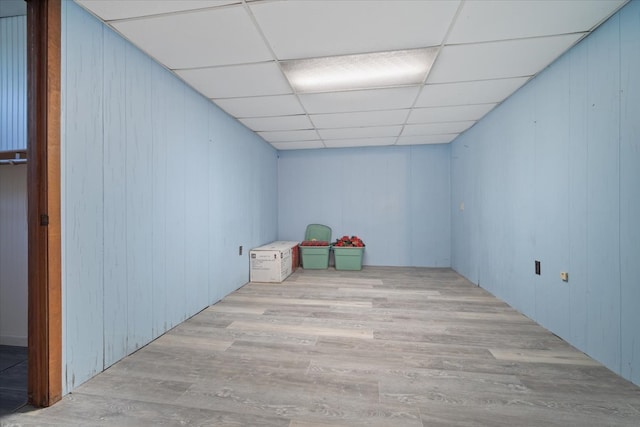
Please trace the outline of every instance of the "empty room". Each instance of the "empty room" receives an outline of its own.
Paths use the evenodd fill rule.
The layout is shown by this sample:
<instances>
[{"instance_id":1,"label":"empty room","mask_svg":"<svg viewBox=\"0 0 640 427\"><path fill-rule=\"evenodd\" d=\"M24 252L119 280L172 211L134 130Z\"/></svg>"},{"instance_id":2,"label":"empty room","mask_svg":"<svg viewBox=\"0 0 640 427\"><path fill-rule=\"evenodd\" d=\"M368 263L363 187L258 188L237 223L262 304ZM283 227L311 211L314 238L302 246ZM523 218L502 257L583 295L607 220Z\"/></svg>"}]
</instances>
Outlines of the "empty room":
<instances>
[{"instance_id":1,"label":"empty room","mask_svg":"<svg viewBox=\"0 0 640 427\"><path fill-rule=\"evenodd\" d=\"M467 0L197 0L0 0L0 426L483 426L640 426L640 14L640 0L475 1ZM265 264L278 266L276 279L258 275Z\"/></svg>"}]
</instances>

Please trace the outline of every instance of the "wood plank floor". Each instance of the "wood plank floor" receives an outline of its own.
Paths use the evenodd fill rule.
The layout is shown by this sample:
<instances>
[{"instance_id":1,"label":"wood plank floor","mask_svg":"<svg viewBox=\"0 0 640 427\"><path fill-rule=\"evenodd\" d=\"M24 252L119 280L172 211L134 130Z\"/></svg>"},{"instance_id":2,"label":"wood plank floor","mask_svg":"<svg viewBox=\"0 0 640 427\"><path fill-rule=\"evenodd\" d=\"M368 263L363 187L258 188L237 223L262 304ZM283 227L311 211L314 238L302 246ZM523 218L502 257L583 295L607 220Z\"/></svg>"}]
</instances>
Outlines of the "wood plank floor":
<instances>
[{"instance_id":1,"label":"wood plank floor","mask_svg":"<svg viewBox=\"0 0 640 427\"><path fill-rule=\"evenodd\" d=\"M640 426L640 389L619 377L503 303L448 269L367 267L361 272L299 270L282 284L250 283L84 384L51 408L40 410L27 409L0 420L2 426L277 426L302 427L353 426L599 426Z\"/></svg>"}]
</instances>

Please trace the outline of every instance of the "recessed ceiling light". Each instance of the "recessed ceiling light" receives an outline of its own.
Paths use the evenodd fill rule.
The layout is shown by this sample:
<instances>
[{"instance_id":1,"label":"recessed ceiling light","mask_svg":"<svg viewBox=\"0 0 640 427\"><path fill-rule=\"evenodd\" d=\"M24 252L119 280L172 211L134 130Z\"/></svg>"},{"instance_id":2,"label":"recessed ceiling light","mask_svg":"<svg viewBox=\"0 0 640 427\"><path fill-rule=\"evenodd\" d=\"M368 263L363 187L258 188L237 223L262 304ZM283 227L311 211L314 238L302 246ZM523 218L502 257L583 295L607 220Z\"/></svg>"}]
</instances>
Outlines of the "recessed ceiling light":
<instances>
[{"instance_id":1,"label":"recessed ceiling light","mask_svg":"<svg viewBox=\"0 0 640 427\"><path fill-rule=\"evenodd\" d=\"M424 80L433 63L437 48L428 48L328 57L283 61L281 63L283 71L296 92L322 92L421 84Z\"/></svg>"}]
</instances>

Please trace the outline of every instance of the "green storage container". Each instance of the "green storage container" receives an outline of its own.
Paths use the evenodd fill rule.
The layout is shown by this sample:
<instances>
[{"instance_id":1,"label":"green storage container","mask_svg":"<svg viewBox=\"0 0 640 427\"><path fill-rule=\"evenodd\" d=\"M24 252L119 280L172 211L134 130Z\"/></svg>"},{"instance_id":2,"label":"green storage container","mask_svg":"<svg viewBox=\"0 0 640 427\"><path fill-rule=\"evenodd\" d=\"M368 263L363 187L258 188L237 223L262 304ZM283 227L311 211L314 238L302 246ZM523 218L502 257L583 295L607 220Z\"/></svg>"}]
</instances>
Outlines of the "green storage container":
<instances>
[{"instance_id":1,"label":"green storage container","mask_svg":"<svg viewBox=\"0 0 640 427\"><path fill-rule=\"evenodd\" d=\"M302 265L304 269L327 269L329 264L329 258L330 246L300 246L300 251L302 255Z\"/></svg>"},{"instance_id":2,"label":"green storage container","mask_svg":"<svg viewBox=\"0 0 640 427\"><path fill-rule=\"evenodd\" d=\"M318 224L309 224L306 229L305 236L305 241L314 240L331 242L331 235L332 231L330 227L324 225Z\"/></svg>"},{"instance_id":3,"label":"green storage container","mask_svg":"<svg viewBox=\"0 0 640 427\"><path fill-rule=\"evenodd\" d=\"M327 269L329 264L329 258L330 246L300 246L300 251L302 263L302 267L305 269ZM319 224L309 224L306 229L304 241L313 240L331 242L331 228L327 226Z\"/></svg>"},{"instance_id":4,"label":"green storage container","mask_svg":"<svg viewBox=\"0 0 640 427\"><path fill-rule=\"evenodd\" d=\"M340 247L334 246L333 249L334 250L335 266L336 270L362 270L362 260L364 249L364 247Z\"/></svg>"}]
</instances>

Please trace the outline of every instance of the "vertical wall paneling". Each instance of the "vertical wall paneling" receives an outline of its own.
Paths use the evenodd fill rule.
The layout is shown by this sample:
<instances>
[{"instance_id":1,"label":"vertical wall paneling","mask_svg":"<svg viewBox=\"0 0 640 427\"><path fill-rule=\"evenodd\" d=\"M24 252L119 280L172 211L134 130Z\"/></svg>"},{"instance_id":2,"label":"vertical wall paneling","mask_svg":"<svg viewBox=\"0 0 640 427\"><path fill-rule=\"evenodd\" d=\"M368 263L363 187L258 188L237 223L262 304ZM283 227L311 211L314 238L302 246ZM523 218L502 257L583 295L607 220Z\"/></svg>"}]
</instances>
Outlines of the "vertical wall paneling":
<instances>
[{"instance_id":1,"label":"vertical wall paneling","mask_svg":"<svg viewBox=\"0 0 640 427\"><path fill-rule=\"evenodd\" d=\"M454 268L471 278L476 260L480 260L477 280L490 291L616 372L636 383L640 383L640 338L637 302L640 297L640 270L638 263L640 233L637 219L640 215L639 129L640 93L636 77L640 70L640 2L632 1L595 31L502 104L475 126L452 143L452 206L476 193L477 215L462 216L468 211L452 212L452 255ZM534 275L534 259L542 261L542 275ZM561 282L560 271L569 271L569 282ZM481 240L482 246L467 243Z\"/></svg>"},{"instance_id":2,"label":"vertical wall paneling","mask_svg":"<svg viewBox=\"0 0 640 427\"><path fill-rule=\"evenodd\" d=\"M342 218L341 226L334 226L337 234L357 235L364 239L370 250L366 250L363 260L363 264L392 265L409 265L411 258L411 231L409 227L411 217L409 195L410 187L410 149L391 148L387 150L364 150L361 162L354 159L356 154L352 152L350 158L342 159L340 170L342 174L342 185L338 182L331 182L330 189L335 201L327 201L331 209L340 209ZM376 252L383 247L394 248L385 254L384 261L376 260Z\"/></svg>"},{"instance_id":3,"label":"vertical wall paneling","mask_svg":"<svg viewBox=\"0 0 640 427\"><path fill-rule=\"evenodd\" d=\"M507 116L502 125L507 129L507 134L503 141L503 153L498 152L494 154L499 163L498 167L505 171L503 178L509 195L502 200L500 193L497 200L505 211L502 235L505 243L511 253L506 255L511 260L501 263L502 252L497 247L497 270L507 270L502 277L503 290L508 297L514 301L514 307L531 316L537 304L537 292L541 277L532 275L534 261L539 255L536 228L528 224L535 224L537 212L537 195L540 191L536 172L536 160L539 153L534 141L539 129L536 118L533 103L517 99L505 108ZM524 287L524 291L512 285L518 281ZM491 191L480 182L473 185L483 187L485 191ZM480 240L477 247L481 248L485 240ZM505 153L510 160L505 162ZM529 89L524 89L525 96ZM521 133L522 128L527 131ZM544 279L554 277L550 275Z\"/></svg>"},{"instance_id":4,"label":"vertical wall paneling","mask_svg":"<svg viewBox=\"0 0 640 427\"><path fill-rule=\"evenodd\" d=\"M16 17L0 18L0 151L25 150L27 146L26 137L26 16L17 16Z\"/></svg>"},{"instance_id":5,"label":"vertical wall paneling","mask_svg":"<svg viewBox=\"0 0 640 427\"><path fill-rule=\"evenodd\" d=\"M477 213L477 203L475 202L477 193L475 186L463 184L467 182L477 183L477 174L476 170L477 162L471 160L477 157L473 154L478 148L472 144L451 144L451 169L450 175L451 191L451 266L472 281L478 284L478 266L477 257L479 252L476 245L480 233L473 229L480 223L473 220ZM482 121L476 125L476 132L482 125Z\"/></svg>"},{"instance_id":6,"label":"vertical wall paneling","mask_svg":"<svg viewBox=\"0 0 640 427\"><path fill-rule=\"evenodd\" d=\"M568 143L570 155L568 163L569 171L568 183L569 187L569 208L570 214L568 251L570 280L569 284L570 298L569 313L570 335L564 338L571 342L579 348L587 349L588 325L587 327L588 273L587 265L588 209L587 205L588 197L588 163L587 159L588 151L587 142L589 133L587 127L589 106L587 98L588 67L587 54L587 44L582 43L577 46L567 55L568 65L570 69L570 102L569 106L570 116L568 124L570 135Z\"/></svg>"},{"instance_id":7,"label":"vertical wall paneling","mask_svg":"<svg viewBox=\"0 0 640 427\"><path fill-rule=\"evenodd\" d=\"M620 113L619 105L620 73L619 13L608 21L606 26L589 38L587 66L587 100L589 108L587 115L588 130L587 143L587 183L588 187L587 202L588 227L587 232L587 284L588 288L587 325L590 332L587 344L588 353L618 373L620 368L620 255L619 247L620 217L619 171Z\"/></svg>"},{"instance_id":8,"label":"vertical wall paneling","mask_svg":"<svg viewBox=\"0 0 640 427\"><path fill-rule=\"evenodd\" d=\"M185 234L186 228L185 205L186 177L185 172L188 166L184 143L185 129L185 95L186 89L183 85L172 86L168 89L174 98L166 101L171 102L169 113L172 117L167 125L166 171L165 206L166 224L165 222L166 251L167 320L169 329L186 319L185 263L186 238Z\"/></svg>"},{"instance_id":9,"label":"vertical wall paneling","mask_svg":"<svg viewBox=\"0 0 640 427\"><path fill-rule=\"evenodd\" d=\"M564 66L564 62L559 65L553 65L538 79L535 92L535 184L533 188L535 217L535 256L544 266L544 272L535 283L535 316L539 323L563 337L568 336L570 331L569 300L569 288L560 278L560 272L568 270L569 215L568 202L569 128L565 125L570 121L569 110L570 67Z\"/></svg>"},{"instance_id":10,"label":"vertical wall paneling","mask_svg":"<svg viewBox=\"0 0 640 427\"><path fill-rule=\"evenodd\" d=\"M232 291L248 281L247 256L239 257L238 252L238 245L253 247L250 234L252 221L251 216L260 213L256 211L255 202L258 196L254 189L253 181L256 173L253 154L248 149L248 132L235 122L231 125L238 130L238 140L233 142L227 137L225 141L227 157L245 157L239 164L227 164L222 171L226 180L235 180L238 190L232 193L227 186L224 191L229 204L223 203L224 211L223 215L225 224L223 232L223 255L233 266L228 286L228 292ZM240 206L247 206L249 210L242 210Z\"/></svg>"},{"instance_id":11,"label":"vertical wall paneling","mask_svg":"<svg viewBox=\"0 0 640 427\"><path fill-rule=\"evenodd\" d=\"M0 166L0 345L8 345L27 346L27 341L27 186L27 165L17 165L15 166Z\"/></svg>"},{"instance_id":12,"label":"vertical wall paneling","mask_svg":"<svg viewBox=\"0 0 640 427\"><path fill-rule=\"evenodd\" d=\"M208 145L209 163L209 247L211 252L209 258L209 299L214 301L241 286L248 281L248 253L249 249L277 239L277 158L276 151L263 141L257 142L254 134L235 120L224 114L213 104L209 118L209 141ZM244 249L243 254L239 255L238 248L241 244ZM232 163L227 159L236 159Z\"/></svg>"},{"instance_id":13,"label":"vertical wall paneling","mask_svg":"<svg viewBox=\"0 0 640 427\"><path fill-rule=\"evenodd\" d=\"M474 257L480 283L491 292L509 297L514 307L526 314L534 310L535 297L534 288L529 286L530 293L516 292L512 284L516 278L532 268L535 239L533 227L523 227L533 222L535 215L533 211L533 192L535 187L533 181L535 119L532 104L515 99L510 99L498 109L503 116L497 128L481 122L475 137L464 144L472 147L474 157L468 161L474 162L475 176L469 176L475 197L466 218L473 223L470 227L472 247L476 253ZM469 150L464 150L464 154L470 154ZM519 132L524 128L528 132Z\"/></svg>"},{"instance_id":14,"label":"vertical wall paneling","mask_svg":"<svg viewBox=\"0 0 640 427\"><path fill-rule=\"evenodd\" d=\"M637 78L640 68L640 2L635 2L630 4L624 14L620 16L621 56L621 74L620 125L621 130L620 161L620 253L621 275L621 367L622 375L640 385L640 311L637 306L640 299L640 263L638 259L640 252L640 227L638 223L640 216L640 136L640 106L638 102L640 98L640 83Z\"/></svg>"},{"instance_id":15,"label":"vertical wall paneling","mask_svg":"<svg viewBox=\"0 0 640 427\"><path fill-rule=\"evenodd\" d=\"M322 223L331 226L334 239L344 234L357 234L365 240L366 246L363 263L368 265L427 266L450 267L450 203L449 170L450 158L448 146L390 147L281 152L278 166L279 238L285 240L302 240L306 226L311 223Z\"/></svg>"},{"instance_id":16,"label":"vertical wall paneling","mask_svg":"<svg viewBox=\"0 0 640 427\"><path fill-rule=\"evenodd\" d=\"M208 235L207 231L208 221L208 141L209 137L207 116L208 110L208 101L196 95L187 97L185 109L191 113L185 116L185 138L184 143L185 151L189 153L188 166L185 171L187 182L192 183L185 188L186 227L185 234L186 240L185 279L186 299L188 312L193 313L202 308L203 301L208 301Z\"/></svg>"},{"instance_id":17,"label":"vertical wall paneling","mask_svg":"<svg viewBox=\"0 0 640 427\"><path fill-rule=\"evenodd\" d=\"M277 157L274 149L81 9L75 2L65 1L63 5L63 227L63 310L66 380L65 393L192 315L248 281L248 249L277 238ZM238 256L238 243L246 247L244 255Z\"/></svg>"},{"instance_id":18,"label":"vertical wall paneling","mask_svg":"<svg viewBox=\"0 0 640 427\"><path fill-rule=\"evenodd\" d=\"M127 190L126 194L127 236L126 250L127 258L127 282L132 285L128 287L128 352L131 353L151 340L152 336L152 292L153 288L152 281L152 193L151 189L153 152L152 147L151 102L152 98L151 77L152 60L130 45L126 47L126 96L124 105L126 110L126 172Z\"/></svg>"},{"instance_id":19,"label":"vertical wall paneling","mask_svg":"<svg viewBox=\"0 0 640 427\"><path fill-rule=\"evenodd\" d=\"M224 296L226 289L231 280L230 275L230 270L223 267L220 262L225 258L225 251L223 245L223 234L225 226L224 218L230 209L225 194L226 182L218 177L226 175L226 168L230 168L225 159L229 156L224 154L224 148L228 145L224 133L220 130L224 128L220 118L215 113L215 108L212 104L209 108L208 125L209 141L208 145L209 183L208 189L209 195L209 225L208 234L209 256L209 293L208 297L210 302L218 301Z\"/></svg>"},{"instance_id":20,"label":"vertical wall paneling","mask_svg":"<svg viewBox=\"0 0 640 427\"><path fill-rule=\"evenodd\" d=\"M64 390L69 391L103 369L103 250L104 246L103 163L103 60L102 25L73 4L66 4L66 32L63 36L65 58L62 60L66 94L63 103L63 115L64 138L62 142L64 161L63 185L64 189L63 212L63 294L66 323L63 327L66 373Z\"/></svg>"},{"instance_id":21,"label":"vertical wall paneling","mask_svg":"<svg viewBox=\"0 0 640 427\"><path fill-rule=\"evenodd\" d=\"M301 241L304 237L305 230L307 225L313 223L325 224L331 227L334 237L341 233L360 233L365 240L365 244L369 244L365 257L369 257L373 248L363 230L348 230L340 226L343 222L343 211L342 202L345 198L341 190L344 180L349 178L351 174L343 170L345 163L356 162L353 167L358 170L365 161L364 158L354 159L354 150L322 150L320 151L284 151L279 153L278 176L278 227L279 239L284 240ZM364 154L368 151L363 149L360 153Z\"/></svg>"},{"instance_id":22,"label":"vertical wall paneling","mask_svg":"<svg viewBox=\"0 0 640 427\"><path fill-rule=\"evenodd\" d=\"M127 245L127 183L126 174L127 166L126 109L122 105L122 100L127 97L126 76L126 56L121 54L126 48L126 44L120 37L109 31L104 31L104 146L104 301L104 366L109 366L127 354L128 297L127 254L124 249Z\"/></svg>"},{"instance_id":23,"label":"vertical wall paneling","mask_svg":"<svg viewBox=\"0 0 640 427\"><path fill-rule=\"evenodd\" d=\"M456 179L456 183L464 183L467 188L461 191L457 188L452 189L453 198L459 203L465 203L463 212L457 205L458 214L455 218L464 218L466 227L463 242L453 244L456 249L469 245L465 250L469 252L469 269L477 274L477 282L494 294L507 295L513 292L509 285L512 277L522 268L519 257L525 252L521 247L528 237L516 224L530 219L531 214L527 209L526 199L517 194L522 184L511 174L515 171L529 168L523 156L512 155L528 146L529 141L521 137L516 130L522 127L533 131L534 120L527 107L512 98L499 107L500 113L504 114L498 129L481 122L473 127L473 137L469 138L456 149L457 162L463 164L471 169L472 173L464 173L465 180ZM509 302L525 313L531 308L522 304L521 298L515 297ZM535 154L533 150L524 149L530 158ZM456 264L463 264L460 260L461 256L456 254ZM451 225L455 231L459 226L457 222ZM459 167L455 173L461 173ZM531 185L526 194L530 194ZM509 161L503 160L510 157Z\"/></svg>"},{"instance_id":24,"label":"vertical wall paneling","mask_svg":"<svg viewBox=\"0 0 640 427\"><path fill-rule=\"evenodd\" d=\"M152 255L152 269L153 291L151 298L153 315L153 337L157 337L169 329L167 291L167 222L167 165L168 161L167 152L171 137L170 128L176 120L173 110L173 99L180 99L181 91L178 83L174 77L161 67L154 66L151 71L152 89L152 120L154 124L152 128L153 150L152 211L151 221L153 234L151 247Z\"/></svg>"},{"instance_id":25,"label":"vertical wall paneling","mask_svg":"<svg viewBox=\"0 0 640 427\"><path fill-rule=\"evenodd\" d=\"M436 267L449 267L451 263L450 255L451 251L451 238L450 234L440 232L439 229L451 230L450 190L450 151L448 145L435 146L430 150L422 150L419 146L410 148L409 180L410 192L408 196L409 210L410 238L411 245L409 249L410 259L410 265L423 265L428 262ZM437 181L426 180L418 173L417 179L414 179L415 171L428 170L443 179L443 181ZM429 253L432 245L441 249L438 254L429 260L421 258ZM447 205L439 206L435 205L447 201Z\"/></svg>"}]
</instances>

